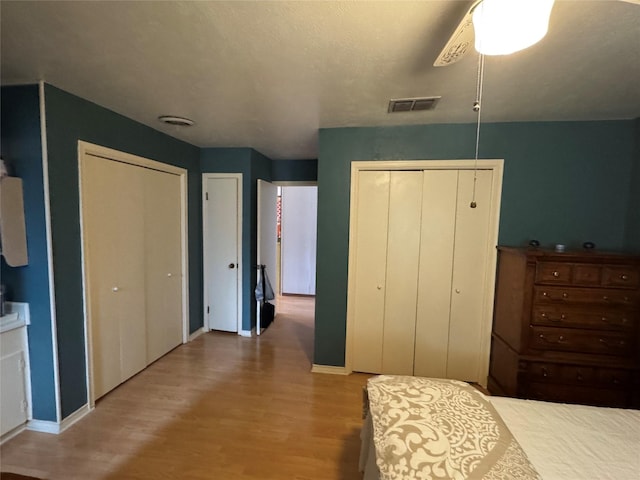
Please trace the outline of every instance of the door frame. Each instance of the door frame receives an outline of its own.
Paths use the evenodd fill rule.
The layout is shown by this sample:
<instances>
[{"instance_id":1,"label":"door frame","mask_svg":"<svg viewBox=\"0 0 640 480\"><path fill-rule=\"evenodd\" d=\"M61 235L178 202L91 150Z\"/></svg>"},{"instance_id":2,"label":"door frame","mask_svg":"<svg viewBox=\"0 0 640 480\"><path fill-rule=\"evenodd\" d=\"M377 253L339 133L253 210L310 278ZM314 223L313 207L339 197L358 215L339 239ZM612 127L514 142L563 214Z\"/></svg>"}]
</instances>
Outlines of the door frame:
<instances>
[{"instance_id":1,"label":"door frame","mask_svg":"<svg viewBox=\"0 0 640 480\"><path fill-rule=\"evenodd\" d=\"M80 218L81 252L85 346L86 376L89 407L94 409L95 403L95 392L93 382L93 346L91 311L91 301L88 285L88 272L90 268L86 253L88 248L83 215L83 197L82 192L83 170L82 163L86 155L97 156L109 161L114 161L174 174L180 176L181 198L181 272L182 280L181 284L182 294L182 344L187 343L189 336L188 320L189 315L188 230L187 190L188 186L186 169L163 163L96 144L78 140L78 175L79 183L78 187Z\"/></svg>"},{"instance_id":2,"label":"door frame","mask_svg":"<svg viewBox=\"0 0 640 480\"><path fill-rule=\"evenodd\" d=\"M364 171L425 170L493 170L493 175L491 198L491 208L489 224L489 240L487 248L487 264L485 270L485 291L483 296L481 358L486 358L486 364L480 365L480 378L485 380L481 384L485 387L489 369L489 358L496 272L497 250L498 233L504 165L504 159L487 159L483 160L414 160L382 161L351 161L351 175L349 229L347 305L345 354L345 373L352 373L352 362L354 335L354 310L355 280L351 272L355 272L356 250L357 226L356 222L359 174Z\"/></svg>"},{"instance_id":3,"label":"door frame","mask_svg":"<svg viewBox=\"0 0 640 480\"><path fill-rule=\"evenodd\" d=\"M207 264L208 257L206 245L207 239L206 235L207 229L207 181L211 179L232 178L236 180L238 189L237 194L237 243L236 247L238 261L237 295L237 310L238 314L237 323L237 334L243 336L251 336L251 331L245 332L242 327L243 313L242 305L243 301L243 293L242 289L243 281L243 271L244 267L242 255L242 243L243 173L202 173L202 202L203 224L202 236L203 242L203 266ZM209 318L207 311L207 305L209 305L208 287L213 281L206 269L207 268L203 268L203 326L205 331L210 331Z\"/></svg>"}]
</instances>

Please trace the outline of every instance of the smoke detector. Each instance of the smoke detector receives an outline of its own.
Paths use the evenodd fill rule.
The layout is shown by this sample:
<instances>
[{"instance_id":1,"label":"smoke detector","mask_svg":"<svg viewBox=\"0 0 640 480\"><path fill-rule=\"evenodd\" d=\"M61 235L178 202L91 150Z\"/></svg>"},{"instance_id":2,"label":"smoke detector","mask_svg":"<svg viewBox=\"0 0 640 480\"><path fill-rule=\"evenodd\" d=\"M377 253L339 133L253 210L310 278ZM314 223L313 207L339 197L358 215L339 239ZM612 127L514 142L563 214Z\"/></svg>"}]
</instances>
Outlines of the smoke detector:
<instances>
[{"instance_id":1,"label":"smoke detector","mask_svg":"<svg viewBox=\"0 0 640 480\"><path fill-rule=\"evenodd\" d=\"M430 97L420 97L410 98L392 99L389 101L388 112L389 113L419 111L433 110L441 98L441 96L434 96Z\"/></svg>"},{"instance_id":2,"label":"smoke detector","mask_svg":"<svg viewBox=\"0 0 640 480\"><path fill-rule=\"evenodd\" d=\"M194 125L196 123L192 120L184 117L167 115L158 116L158 120L164 123L175 126L185 126L185 127Z\"/></svg>"}]
</instances>

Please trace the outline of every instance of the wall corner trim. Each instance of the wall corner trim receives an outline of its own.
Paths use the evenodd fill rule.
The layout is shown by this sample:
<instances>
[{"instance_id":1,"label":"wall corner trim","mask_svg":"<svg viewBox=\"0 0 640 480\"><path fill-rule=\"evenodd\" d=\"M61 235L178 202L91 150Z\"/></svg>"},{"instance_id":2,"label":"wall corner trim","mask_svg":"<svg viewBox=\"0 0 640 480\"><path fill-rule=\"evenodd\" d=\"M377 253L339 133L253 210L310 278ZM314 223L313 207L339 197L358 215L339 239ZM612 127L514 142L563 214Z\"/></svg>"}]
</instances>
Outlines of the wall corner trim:
<instances>
[{"instance_id":1,"label":"wall corner trim","mask_svg":"<svg viewBox=\"0 0 640 480\"><path fill-rule=\"evenodd\" d=\"M239 335L243 337L253 337L255 334L255 328L250 329L252 330L241 330L239 331Z\"/></svg>"},{"instance_id":2,"label":"wall corner trim","mask_svg":"<svg viewBox=\"0 0 640 480\"><path fill-rule=\"evenodd\" d=\"M311 373L331 374L336 375L350 375L352 372L348 370L344 367L325 365L313 364L312 366Z\"/></svg>"},{"instance_id":3,"label":"wall corner trim","mask_svg":"<svg viewBox=\"0 0 640 480\"><path fill-rule=\"evenodd\" d=\"M189 335L188 342L190 342L194 340L200 336L205 333L204 327L201 327Z\"/></svg>"},{"instance_id":4,"label":"wall corner trim","mask_svg":"<svg viewBox=\"0 0 640 480\"><path fill-rule=\"evenodd\" d=\"M26 428L28 430L53 434L59 434L63 432L78 421L90 413L93 409L87 404L86 404L65 418L62 422L58 422L38 420L31 420L27 423Z\"/></svg>"}]
</instances>

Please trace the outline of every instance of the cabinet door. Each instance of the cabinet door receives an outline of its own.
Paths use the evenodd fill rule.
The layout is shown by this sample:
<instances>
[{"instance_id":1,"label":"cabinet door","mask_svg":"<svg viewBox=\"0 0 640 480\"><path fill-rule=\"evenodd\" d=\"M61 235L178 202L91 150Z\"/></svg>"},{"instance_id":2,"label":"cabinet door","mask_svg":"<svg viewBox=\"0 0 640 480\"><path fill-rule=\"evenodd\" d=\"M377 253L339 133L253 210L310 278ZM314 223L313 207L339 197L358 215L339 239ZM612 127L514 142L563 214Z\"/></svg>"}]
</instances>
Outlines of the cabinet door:
<instances>
[{"instance_id":1,"label":"cabinet door","mask_svg":"<svg viewBox=\"0 0 640 480\"><path fill-rule=\"evenodd\" d=\"M417 295L418 263L420 244L420 230L423 176L421 171L391 171L390 180L386 267L386 283L384 317L382 373L413 375L414 347Z\"/></svg>"},{"instance_id":2,"label":"cabinet door","mask_svg":"<svg viewBox=\"0 0 640 480\"><path fill-rule=\"evenodd\" d=\"M453 256L454 248L456 210L457 206L458 170L428 170L423 172L423 187L421 236L420 245L417 314L415 333L415 353L414 374L420 376L446 378L447 373Z\"/></svg>"},{"instance_id":3,"label":"cabinet door","mask_svg":"<svg viewBox=\"0 0 640 480\"><path fill-rule=\"evenodd\" d=\"M145 208L144 213L145 280L147 328L147 362L151 363L178 345L182 343L182 303L181 266L182 239L181 234L181 184L179 175L147 169L144 181L145 186L144 197Z\"/></svg>"},{"instance_id":4,"label":"cabinet door","mask_svg":"<svg viewBox=\"0 0 640 480\"><path fill-rule=\"evenodd\" d=\"M470 208L474 179L474 171L462 169L459 173L459 182L458 186L452 284L451 309L447 363L447 378L478 382L485 379L479 379L482 364L488 363L488 354L482 352L488 352L488 345L483 345L483 339L488 338L489 325L482 324L486 309L491 307L485 304L487 288L486 281L486 273L491 266L487 265L490 233L491 195L493 174L491 170L477 170L476 193L477 208Z\"/></svg>"},{"instance_id":5,"label":"cabinet door","mask_svg":"<svg viewBox=\"0 0 640 480\"><path fill-rule=\"evenodd\" d=\"M362 372L382 373L382 356L385 300L385 289L389 195L389 185L390 173L383 171L366 171L359 174L357 196L355 200L357 204L356 233L355 243L354 280L355 285L353 315L353 370Z\"/></svg>"}]
</instances>

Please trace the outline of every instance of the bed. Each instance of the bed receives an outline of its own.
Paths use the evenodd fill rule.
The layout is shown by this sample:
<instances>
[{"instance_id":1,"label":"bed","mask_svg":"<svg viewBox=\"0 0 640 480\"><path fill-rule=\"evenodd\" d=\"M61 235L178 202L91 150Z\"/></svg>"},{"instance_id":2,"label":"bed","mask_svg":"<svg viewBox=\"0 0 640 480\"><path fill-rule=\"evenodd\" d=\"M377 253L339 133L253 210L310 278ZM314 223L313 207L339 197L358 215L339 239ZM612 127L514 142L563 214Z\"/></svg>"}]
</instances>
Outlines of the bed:
<instances>
[{"instance_id":1,"label":"bed","mask_svg":"<svg viewBox=\"0 0 640 480\"><path fill-rule=\"evenodd\" d=\"M537 479L552 480L597 479L636 480L640 478L640 411L561 404L484 395L474 387L459 381L403 376L380 375L369 379L365 392L365 418L361 436L360 470L364 473L364 480L429 479Z\"/></svg>"}]
</instances>

